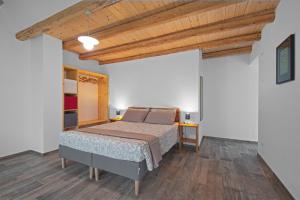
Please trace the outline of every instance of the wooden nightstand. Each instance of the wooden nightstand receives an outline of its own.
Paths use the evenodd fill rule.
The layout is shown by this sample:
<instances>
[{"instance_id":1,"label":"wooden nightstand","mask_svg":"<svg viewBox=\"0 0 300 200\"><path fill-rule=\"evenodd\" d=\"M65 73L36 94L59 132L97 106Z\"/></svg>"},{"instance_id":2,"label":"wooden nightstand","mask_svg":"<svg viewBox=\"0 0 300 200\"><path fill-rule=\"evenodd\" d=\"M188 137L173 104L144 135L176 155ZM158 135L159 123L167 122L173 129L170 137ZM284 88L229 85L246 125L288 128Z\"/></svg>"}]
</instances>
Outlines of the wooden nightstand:
<instances>
[{"instance_id":1,"label":"wooden nightstand","mask_svg":"<svg viewBox=\"0 0 300 200\"><path fill-rule=\"evenodd\" d=\"M111 122L121 121L122 120L122 116L118 116L120 117L111 118L110 121Z\"/></svg>"},{"instance_id":2,"label":"wooden nightstand","mask_svg":"<svg viewBox=\"0 0 300 200\"><path fill-rule=\"evenodd\" d=\"M198 133L199 128L199 124L193 123L178 123L179 135L179 149L181 149L183 144L183 142L187 142L190 143L195 144L195 151L198 152L199 148L199 131ZM195 132L196 138L194 139L189 138L185 138L183 135L183 128L185 127L194 128L195 130Z\"/></svg>"}]
</instances>

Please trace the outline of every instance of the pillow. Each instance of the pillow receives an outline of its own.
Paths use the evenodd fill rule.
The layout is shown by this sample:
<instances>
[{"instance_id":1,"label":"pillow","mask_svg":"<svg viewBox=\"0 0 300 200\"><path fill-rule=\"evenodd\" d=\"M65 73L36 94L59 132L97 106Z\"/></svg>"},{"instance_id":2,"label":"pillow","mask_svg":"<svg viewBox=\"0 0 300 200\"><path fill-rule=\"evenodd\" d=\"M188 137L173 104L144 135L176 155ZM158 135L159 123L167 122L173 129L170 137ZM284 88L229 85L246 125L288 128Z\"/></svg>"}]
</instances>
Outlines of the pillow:
<instances>
[{"instance_id":1,"label":"pillow","mask_svg":"<svg viewBox=\"0 0 300 200\"><path fill-rule=\"evenodd\" d=\"M129 108L125 113L122 119L123 121L132 122L142 122L144 121L146 117L149 112L149 109L133 109Z\"/></svg>"},{"instance_id":2,"label":"pillow","mask_svg":"<svg viewBox=\"0 0 300 200\"><path fill-rule=\"evenodd\" d=\"M178 109L174 108L151 108L151 112L164 111L172 111L176 113L176 110Z\"/></svg>"},{"instance_id":3,"label":"pillow","mask_svg":"<svg viewBox=\"0 0 300 200\"><path fill-rule=\"evenodd\" d=\"M176 115L176 110L172 109L152 109L147 116L145 120L145 123L159 124L168 125L174 124Z\"/></svg>"}]
</instances>

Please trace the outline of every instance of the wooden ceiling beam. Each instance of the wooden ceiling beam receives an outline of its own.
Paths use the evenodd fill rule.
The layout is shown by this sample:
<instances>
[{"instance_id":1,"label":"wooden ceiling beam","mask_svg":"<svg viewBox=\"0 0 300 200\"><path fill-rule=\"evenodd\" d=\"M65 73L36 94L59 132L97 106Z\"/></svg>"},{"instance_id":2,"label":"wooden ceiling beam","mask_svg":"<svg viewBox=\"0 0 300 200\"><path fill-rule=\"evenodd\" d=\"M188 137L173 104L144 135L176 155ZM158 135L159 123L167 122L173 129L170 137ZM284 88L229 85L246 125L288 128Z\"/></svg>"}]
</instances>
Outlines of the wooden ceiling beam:
<instances>
[{"instance_id":1,"label":"wooden ceiling beam","mask_svg":"<svg viewBox=\"0 0 300 200\"><path fill-rule=\"evenodd\" d=\"M200 49L207 48L219 48L223 46L241 44L239 43L252 42L257 41L261 39L261 32L256 32L258 33L253 33L241 35L225 38L211 41L205 42L198 44Z\"/></svg>"},{"instance_id":2,"label":"wooden ceiling beam","mask_svg":"<svg viewBox=\"0 0 300 200\"><path fill-rule=\"evenodd\" d=\"M146 12L134 17L122 20L107 26L101 27L95 30L91 31L91 35L99 40L104 39L118 35L128 31L136 31L151 26L172 21L183 17L187 15L192 14L196 12L198 13L202 13L233 4L232 2L216 1L212 2L206 1L208 2L200 2L196 0L191 1L181 1L174 3ZM77 41L77 37L72 39L64 42L63 45L64 49L70 49L82 45Z\"/></svg>"},{"instance_id":3,"label":"wooden ceiling beam","mask_svg":"<svg viewBox=\"0 0 300 200\"><path fill-rule=\"evenodd\" d=\"M221 39L205 42L190 45L171 49L154 52L136 55L128 57L109 60L99 61L99 64L109 64L118 62L122 62L132 60L145 58L149 57L165 55L179 52L197 49L204 48L214 48L224 46L230 44L238 44L243 42L247 42L259 40L261 37L261 33L252 33L254 34L249 34L236 36L228 38Z\"/></svg>"},{"instance_id":4,"label":"wooden ceiling beam","mask_svg":"<svg viewBox=\"0 0 300 200\"><path fill-rule=\"evenodd\" d=\"M233 55L246 54L251 53L252 49L252 46L248 46L244 47L236 48L232 49L228 49L214 52L204 53L202 54L202 58L204 59L220 57L228 56Z\"/></svg>"},{"instance_id":5,"label":"wooden ceiling beam","mask_svg":"<svg viewBox=\"0 0 300 200\"><path fill-rule=\"evenodd\" d=\"M200 26L193 28L180 31L160 36L131 43L129 43L117 46L85 53L80 54L80 59L90 59L96 56L101 56L108 54L115 54L124 51L135 49L142 47L149 47L161 44L183 39L194 36L198 36L208 34L222 32L226 30L234 29L238 28L247 27L251 25L255 25L264 24L272 22L275 18L275 14L273 9L271 10L267 10L249 14L247 15L232 18L220 21L213 23Z\"/></svg>"},{"instance_id":6,"label":"wooden ceiling beam","mask_svg":"<svg viewBox=\"0 0 300 200\"><path fill-rule=\"evenodd\" d=\"M16 38L19 40L24 41L30 39L34 37L42 34L52 29L81 14L87 9L93 10L96 9L102 9L106 7L116 3L121 0L83 0L51 16L46 19L39 22L33 25L32 26L21 31L16 34Z\"/></svg>"}]
</instances>

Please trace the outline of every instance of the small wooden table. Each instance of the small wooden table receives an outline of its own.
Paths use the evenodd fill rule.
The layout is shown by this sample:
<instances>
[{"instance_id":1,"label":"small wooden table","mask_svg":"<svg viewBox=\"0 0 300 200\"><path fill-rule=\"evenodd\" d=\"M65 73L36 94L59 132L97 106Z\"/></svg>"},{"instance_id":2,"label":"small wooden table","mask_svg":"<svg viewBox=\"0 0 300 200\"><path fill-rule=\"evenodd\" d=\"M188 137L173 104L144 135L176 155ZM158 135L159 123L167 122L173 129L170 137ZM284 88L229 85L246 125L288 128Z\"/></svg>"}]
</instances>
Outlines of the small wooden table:
<instances>
[{"instance_id":1,"label":"small wooden table","mask_svg":"<svg viewBox=\"0 0 300 200\"><path fill-rule=\"evenodd\" d=\"M190 143L195 144L195 151L198 152L199 150L199 124L193 123L178 123L179 139L179 149L181 149L183 144L183 142L187 142ZM193 128L195 129L195 133L196 137L195 139L189 138L185 138L183 134L183 129L184 127L188 127Z\"/></svg>"},{"instance_id":2,"label":"small wooden table","mask_svg":"<svg viewBox=\"0 0 300 200\"><path fill-rule=\"evenodd\" d=\"M118 116L120 117L111 118L110 121L111 122L121 121L122 120L122 116Z\"/></svg>"}]
</instances>

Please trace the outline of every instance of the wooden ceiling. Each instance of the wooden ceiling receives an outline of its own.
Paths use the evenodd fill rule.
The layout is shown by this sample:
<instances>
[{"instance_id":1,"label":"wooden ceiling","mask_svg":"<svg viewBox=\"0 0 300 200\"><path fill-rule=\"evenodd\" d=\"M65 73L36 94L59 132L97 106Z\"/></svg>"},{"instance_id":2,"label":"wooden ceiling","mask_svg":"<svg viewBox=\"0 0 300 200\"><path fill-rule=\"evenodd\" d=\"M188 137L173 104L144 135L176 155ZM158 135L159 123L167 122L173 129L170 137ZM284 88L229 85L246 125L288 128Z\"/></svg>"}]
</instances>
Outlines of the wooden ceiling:
<instances>
[{"instance_id":1,"label":"wooden ceiling","mask_svg":"<svg viewBox=\"0 0 300 200\"><path fill-rule=\"evenodd\" d=\"M16 34L16 38L20 40L26 40L43 33L49 34L64 41L63 44L64 49L74 52L79 54L80 59L86 59L97 60L101 64L106 64L168 54L195 49L202 49L203 53L203 58L208 58L245 53L250 53L254 42L260 39L262 30L265 25L274 21L275 17L275 10L280 0L188 0L150 0L146 1L132 0L84 0ZM99 39L100 44L91 51L87 51L83 47L77 40L78 35L86 35L88 29L87 16L83 15L86 9L91 10L89 27L91 36Z\"/></svg>"}]
</instances>

